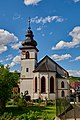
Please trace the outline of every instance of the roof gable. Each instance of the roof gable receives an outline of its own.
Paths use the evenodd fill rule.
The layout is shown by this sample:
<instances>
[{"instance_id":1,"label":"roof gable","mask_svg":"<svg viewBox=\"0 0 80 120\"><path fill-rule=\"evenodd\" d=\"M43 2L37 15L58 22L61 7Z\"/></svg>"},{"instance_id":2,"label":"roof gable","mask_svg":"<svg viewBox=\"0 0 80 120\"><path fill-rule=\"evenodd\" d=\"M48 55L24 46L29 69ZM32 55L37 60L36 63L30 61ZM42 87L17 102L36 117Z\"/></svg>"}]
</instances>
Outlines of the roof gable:
<instances>
[{"instance_id":1,"label":"roof gable","mask_svg":"<svg viewBox=\"0 0 80 120\"><path fill-rule=\"evenodd\" d=\"M37 66L34 71L35 72L56 72L62 75L62 76L66 76L64 74L66 73L68 76L68 72L59 65L53 60L48 56L45 56L37 65Z\"/></svg>"},{"instance_id":2,"label":"roof gable","mask_svg":"<svg viewBox=\"0 0 80 120\"><path fill-rule=\"evenodd\" d=\"M34 72L42 72L51 71L55 71L55 68L51 66L50 61L48 56L45 56L37 65L36 70L35 68Z\"/></svg>"}]
</instances>

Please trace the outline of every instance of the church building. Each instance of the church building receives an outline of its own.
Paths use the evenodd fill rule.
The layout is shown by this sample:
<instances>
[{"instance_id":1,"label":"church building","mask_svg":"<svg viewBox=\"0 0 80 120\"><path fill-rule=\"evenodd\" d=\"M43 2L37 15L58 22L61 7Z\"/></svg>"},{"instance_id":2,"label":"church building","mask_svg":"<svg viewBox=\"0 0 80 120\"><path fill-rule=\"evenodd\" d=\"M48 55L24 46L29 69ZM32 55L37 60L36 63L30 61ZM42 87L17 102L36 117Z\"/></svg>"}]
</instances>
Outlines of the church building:
<instances>
[{"instance_id":1,"label":"church building","mask_svg":"<svg viewBox=\"0 0 80 120\"><path fill-rule=\"evenodd\" d=\"M37 43L34 39L33 37L34 37L33 33L30 27L30 21L29 19L29 24L28 29L25 36L26 36L25 40L22 43L22 47L20 48L21 52L21 65L20 82L20 93L23 93L23 95L25 91L28 91L28 95L30 95L31 99L37 99L41 96L42 99L44 100L46 97L49 100L54 100L58 98L62 98L69 95L69 82L68 77L69 75L67 71L59 65L53 60L48 56L46 56L41 60L38 63L37 57L39 50L37 48Z\"/></svg>"}]
</instances>

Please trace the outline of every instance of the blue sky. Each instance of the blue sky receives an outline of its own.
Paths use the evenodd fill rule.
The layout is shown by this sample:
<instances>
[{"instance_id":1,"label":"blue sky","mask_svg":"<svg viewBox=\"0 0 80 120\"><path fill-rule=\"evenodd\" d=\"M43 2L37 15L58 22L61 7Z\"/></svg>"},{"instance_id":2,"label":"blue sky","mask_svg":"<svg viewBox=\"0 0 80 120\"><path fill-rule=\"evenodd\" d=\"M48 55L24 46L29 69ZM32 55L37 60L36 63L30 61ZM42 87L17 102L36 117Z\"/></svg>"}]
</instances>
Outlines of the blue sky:
<instances>
[{"instance_id":1,"label":"blue sky","mask_svg":"<svg viewBox=\"0 0 80 120\"><path fill-rule=\"evenodd\" d=\"M31 28L34 34L34 38L37 42L38 44L37 48L39 49L38 57L38 61L46 55L50 56L53 60L54 60L65 69L69 71L70 75L79 76L80 76L80 13L79 15L80 9L80 0L0 0L0 63L4 64L6 66L8 63L11 71L18 70L20 71L20 52L19 48L21 45L21 43L25 38L26 31L28 27L28 17L32 18L31 19Z\"/></svg>"}]
</instances>

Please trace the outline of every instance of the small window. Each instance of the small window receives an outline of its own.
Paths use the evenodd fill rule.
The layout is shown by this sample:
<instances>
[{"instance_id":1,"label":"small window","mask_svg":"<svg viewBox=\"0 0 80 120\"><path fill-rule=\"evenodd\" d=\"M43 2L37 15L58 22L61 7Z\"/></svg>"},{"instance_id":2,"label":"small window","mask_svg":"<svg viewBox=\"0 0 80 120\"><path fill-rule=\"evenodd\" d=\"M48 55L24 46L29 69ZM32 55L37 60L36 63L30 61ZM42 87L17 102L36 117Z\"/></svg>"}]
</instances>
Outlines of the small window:
<instances>
[{"instance_id":1,"label":"small window","mask_svg":"<svg viewBox=\"0 0 80 120\"><path fill-rule=\"evenodd\" d=\"M64 82L62 80L61 84L61 88L64 88Z\"/></svg>"},{"instance_id":2,"label":"small window","mask_svg":"<svg viewBox=\"0 0 80 120\"><path fill-rule=\"evenodd\" d=\"M51 75L50 82L50 93L54 93L54 79Z\"/></svg>"},{"instance_id":3,"label":"small window","mask_svg":"<svg viewBox=\"0 0 80 120\"><path fill-rule=\"evenodd\" d=\"M26 53L26 59L29 59L30 56L28 50Z\"/></svg>"},{"instance_id":4,"label":"small window","mask_svg":"<svg viewBox=\"0 0 80 120\"><path fill-rule=\"evenodd\" d=\"M46 91L46 80L44 76L41 78L41 93L45 93Z\"/></svg>"},{"instance_id":5,"label":"small window","mask_svg":"<svg viewBox=\"0 0 80 120\"><path fill-rule=\"evenodd\" d=\"M35 77L35 93L37 93L37 77Z\"/></svg>"},{"instance_id":6,"label":"small window","mask_svg":"<svg viewBox=\"0 0 80 120\"><path fill-rule=\"evenodd\" d=\"M30 71L28 70L30 69L26 68L26 72Z\"/></svg>"},{"instance_id":7,"label":"small window","mask_svg":"<svg viewBox=\"0 0 80 120\"><path fill-rule=\"evenodd\" d=\"M65 97L65 95L64 91L61 91L61 97Z\"/></svg>"}]
</instances>

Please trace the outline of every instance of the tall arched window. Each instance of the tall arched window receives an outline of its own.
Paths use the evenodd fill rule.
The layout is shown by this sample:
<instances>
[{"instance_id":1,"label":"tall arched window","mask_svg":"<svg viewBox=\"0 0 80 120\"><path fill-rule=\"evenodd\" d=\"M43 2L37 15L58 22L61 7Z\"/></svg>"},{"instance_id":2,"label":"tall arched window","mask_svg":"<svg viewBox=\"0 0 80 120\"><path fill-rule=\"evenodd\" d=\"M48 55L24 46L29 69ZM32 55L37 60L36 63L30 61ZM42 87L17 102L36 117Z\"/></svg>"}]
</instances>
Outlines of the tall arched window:
<instances>
[{"instance_id":1,"label":"tall arched window","mask_svg":"<svg viewBox=\"0 0 80 120\"><path fill-rule=\"evenodd\" d=\"M37 77L35 77L35 94L37 91Z\"/></svg>"},{"instance_id":2,"label":"tall arched window","mask_svg":"<svg viewBox=\"0 0 80 120\"><path fill-rule=\"evenodd\" d=\"M61 92L61 97L65 97L65 94L63 90Z\"/></svg>"},{"instance_id":3,"label":"tall arched window","mask_svg":"<svg viewBox=\"0 0 80 120\"><path fill-rule=\"evenodd\" d=\"M62 80L61 84L61 88L64 88L64 82Z\"/></svg>"},{"instance_id":4,"label":"tall arched window","mask_svg":"<svg viewBox=\"0 0 80 120\"><path fill-rule=\"evenodd\" d=\"M50 79L50 93L54 93L54 78L52 76Z\"/></svg>"},{"instance_id":5,"label":"tall arched window","mask_svg":"<svg viewBox=\"0 0 80 120\"><path fill-rule=\"evenodd\" d=\"M45 93L46 91L46 80L44 76L41 78L41 93Z\"/></svg>"},{"instance_id":6,"label":"tall arched window","mask_svg":"<svg viewBox=\"0 0 80 120\"><path fill-rule=\"evenodd\" d=\"M26 53L26 59L29 59L30 56L28 50Z\"/></svg>"}]
</instances>

